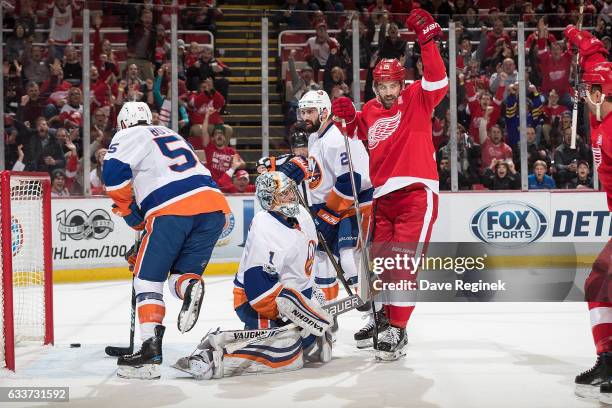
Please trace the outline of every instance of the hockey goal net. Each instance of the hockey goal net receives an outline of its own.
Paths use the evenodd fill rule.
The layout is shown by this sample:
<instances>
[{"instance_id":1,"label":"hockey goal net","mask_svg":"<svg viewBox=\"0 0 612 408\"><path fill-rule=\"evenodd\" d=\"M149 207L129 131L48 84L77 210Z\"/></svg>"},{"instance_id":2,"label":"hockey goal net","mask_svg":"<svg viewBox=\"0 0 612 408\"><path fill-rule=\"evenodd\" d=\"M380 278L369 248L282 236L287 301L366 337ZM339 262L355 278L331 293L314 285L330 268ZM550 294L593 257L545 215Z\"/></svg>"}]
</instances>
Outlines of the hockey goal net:
<instances>
[{"instance_id":1,"label":"hockey goal net","mask_svg":"<svg viewBox=\"0 0 612 408\"><path fill-rule=\"evenodd\" d=\"M0 176L0 245L2 249L0 256L0 263L2 270L2 281L0 285L0 299L2 310L0 314L0 326L2 330L0 342L0 365L15 370L14 344L23 341L40 341L46 344L53 344L52 293L50 180L47 173L33 173L1 171Z\"/></svg>"}]
</instances>

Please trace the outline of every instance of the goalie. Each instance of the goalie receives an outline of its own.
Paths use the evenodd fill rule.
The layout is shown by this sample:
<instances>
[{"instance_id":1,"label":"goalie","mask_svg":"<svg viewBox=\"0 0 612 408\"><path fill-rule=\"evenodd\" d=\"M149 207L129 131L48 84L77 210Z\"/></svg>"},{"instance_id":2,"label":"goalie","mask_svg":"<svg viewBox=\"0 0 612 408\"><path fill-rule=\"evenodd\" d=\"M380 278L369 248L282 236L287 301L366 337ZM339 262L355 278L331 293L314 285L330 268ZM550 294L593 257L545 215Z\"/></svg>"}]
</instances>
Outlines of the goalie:
<instances>
[{"instance_id":1,"label":"goalie","mask_svg":"<svg viewBox=\"0 0 612 408\"><path fill-rule=\"evenodd\" d=\"M318 243L315 226L307 211L298 205L294 181L281 172L272 171L260 175L256 181L256 196L264 210L256 214L251 225L246 244L234 282L234 308L246 330L216 332L206 336L198 347L196 353L178 360L174 367L199 379L206 379L253 373L271 373L300 369L305 361L330 362L332 347L330 328L332 317L315 301L311 300L314 276L315 250ZM250 344L236 348L236 342L251 339Z\"/></svg>"}]
</instances>

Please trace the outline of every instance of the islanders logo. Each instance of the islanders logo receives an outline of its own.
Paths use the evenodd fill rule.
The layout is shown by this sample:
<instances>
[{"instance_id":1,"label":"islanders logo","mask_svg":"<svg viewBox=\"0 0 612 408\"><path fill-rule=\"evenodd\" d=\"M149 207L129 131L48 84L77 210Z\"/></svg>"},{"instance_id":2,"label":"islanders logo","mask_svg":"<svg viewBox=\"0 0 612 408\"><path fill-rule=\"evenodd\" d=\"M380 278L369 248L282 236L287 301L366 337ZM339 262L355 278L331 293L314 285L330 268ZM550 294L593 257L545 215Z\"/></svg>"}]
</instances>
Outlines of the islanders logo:
<instances>
[{"instance_id":1,"label":"islanders logo","mask_svg":"<svg viewBox=\"0 0 612 408\"><path fill-rule=\"evenodd\" d=\"M308 159L308 171L311 176L309 183L309 188L312 190L317 189L320 185L322 181L322 172L321 167L315 157L311 156Z\"/></svg>"},{"instance_id":2,"label":"islanders logo","mask_svg":"<svg viewBox=\"0 0 612 408\"><path fill-rule=\"evenodd\" d=\"M218 247L225 246L229 244L231 240L231 234L235 226L235 218L232 212L228 215L226 215L226 223L218 240L215 246Z\"/></svg>"}]
</instances>

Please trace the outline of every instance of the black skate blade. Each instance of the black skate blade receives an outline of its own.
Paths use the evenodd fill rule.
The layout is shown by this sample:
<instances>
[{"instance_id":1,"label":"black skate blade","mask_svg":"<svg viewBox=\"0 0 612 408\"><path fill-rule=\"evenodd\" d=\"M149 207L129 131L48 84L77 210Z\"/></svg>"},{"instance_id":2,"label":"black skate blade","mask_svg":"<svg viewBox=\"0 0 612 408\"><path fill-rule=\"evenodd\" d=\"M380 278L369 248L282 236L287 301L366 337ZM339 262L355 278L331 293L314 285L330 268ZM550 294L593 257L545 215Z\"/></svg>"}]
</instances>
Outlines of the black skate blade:
<instances>
[{"instance_id":1,"label":"black skate blade","mask_svg":"<svg viewBox=\"0 0 612 408\"><path fill-rule=\"evenodd\" d=\"M126 355L132 354L133 352L133 347L124 347L108 346L105 348L105 352L108 356L115 357L120 357Z\"/></svg>"}]
</instances>

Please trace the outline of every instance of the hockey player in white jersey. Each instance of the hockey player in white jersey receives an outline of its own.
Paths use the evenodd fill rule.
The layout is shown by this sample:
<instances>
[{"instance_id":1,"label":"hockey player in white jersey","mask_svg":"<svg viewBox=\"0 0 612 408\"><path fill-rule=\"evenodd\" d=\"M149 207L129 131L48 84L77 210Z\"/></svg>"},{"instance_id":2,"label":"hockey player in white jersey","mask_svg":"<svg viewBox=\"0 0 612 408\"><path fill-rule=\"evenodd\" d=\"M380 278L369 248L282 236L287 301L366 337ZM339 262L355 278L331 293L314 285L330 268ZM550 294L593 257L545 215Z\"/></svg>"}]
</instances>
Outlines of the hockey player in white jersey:
<instances>
[{"instance_id":1,"label":"hockey player in white jersey","mask_svg":"<svg viewBox=\"0 0 612 408\"><path fill-rule=\"evenodd\" d=\"M162 325L165 312L163 285L167 279L171 294L184 302L178 320L178 329L182 332L189 331L197 321L204 293L202 273L208 262L215 244L225 224L225 216L230 210L226 200L213 181L209 171L198 159L189 144L172 130L162 126L151 126L152 115L147 105L141 102L126 102L117 117L119 130L113 138L104 160L103 177L107 192L114 202L113 212L124 218L127 224L137 230L145 229L134 267L134 286L142 347L136 354L119 357L117 374L122 377L150 379L160 377L159 366L162 362L162 338L166 328Z\"/></svg>"},{"instance_id":2,"label":"hockey player in white jersey","mask_svg":"<svg viewBox=\"0 0 612 408\"><path fill-rule=\"evenodd\" d=\"M193 355L180 359L173 367L187 372L200 379L252 373L282 372L301 368L305 359L326 362L331 359L331 336L328 330L333 319L317 302L311 300L315 263L315 249L318 243L315 226L307 211L298 205L294 181L281 172L271 171L260 175L256 181L257 198L264 210L256 214L251 225L234 284L234 308L246 330L217 332L206 337ZM266 333L265 329L275 330L284 327L292 327L278 335L272 335L239 349L227 352L236 341L255 337Z\"/></svg>"},{"instance_id":3,"label":"hockey player in white jersey","mask_svg":"<svg viewBox=\"0 0 612 408\"><path fill-rule=\"evenodd\" d=\"M299 100L299 112L309 134L308 147L310 180L308 184L309 202L312 212L316 215L315 222L317 228L323 235L330 248L340 259L340 264L346 275L345 277L350 285L356 285L359 260L357 249L357 224L353 203L352 186L344 137L334 124L331 117L331 101L325 91L309 91ZM366 223L369 216L373 191L369 176L369 167L368 156L363 144L356 140L350 140L350 146L361 213ZM338 283L336 277L336 272L324 251L317 251L317 261L318 271L314 281L324 294L327 301L335 299L338 294Z\"/></svg>"}]
</instances>

